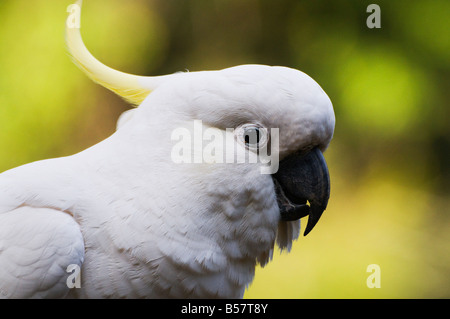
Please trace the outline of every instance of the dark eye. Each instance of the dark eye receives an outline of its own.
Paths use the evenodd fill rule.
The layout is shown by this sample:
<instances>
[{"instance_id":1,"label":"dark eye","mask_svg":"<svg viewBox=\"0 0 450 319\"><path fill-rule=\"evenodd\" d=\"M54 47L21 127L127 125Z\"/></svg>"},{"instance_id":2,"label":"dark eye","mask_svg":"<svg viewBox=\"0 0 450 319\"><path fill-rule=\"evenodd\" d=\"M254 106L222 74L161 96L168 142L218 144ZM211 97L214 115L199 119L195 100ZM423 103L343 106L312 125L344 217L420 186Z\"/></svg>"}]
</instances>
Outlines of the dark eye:
<instances>
[{"instance_id":1,"label":"dark eye","mask_svg":"<svg viewBox=\"0 0 450 319\"><path fill-rule=\"evenodd\" d=\"M240 126L235 130L236 137L240 143L242 143L247 148L253 150L257 150L265 147L268 141L269 137L268 132L266 128L259 124L252 123L248 123Z\"/></svg>"},{"instance_id":2,"label":"dark eye","mask_svg":"<svg viewBox=\"0 0 450 319\"><path fill-rule=\"evenodd\" d=\"M254 127L249 127L244 129L244 140L246 145L249 146L254 147L259 145L261 136L260 135L260 128L256 126Z\"/></svg>"}]
</instances>

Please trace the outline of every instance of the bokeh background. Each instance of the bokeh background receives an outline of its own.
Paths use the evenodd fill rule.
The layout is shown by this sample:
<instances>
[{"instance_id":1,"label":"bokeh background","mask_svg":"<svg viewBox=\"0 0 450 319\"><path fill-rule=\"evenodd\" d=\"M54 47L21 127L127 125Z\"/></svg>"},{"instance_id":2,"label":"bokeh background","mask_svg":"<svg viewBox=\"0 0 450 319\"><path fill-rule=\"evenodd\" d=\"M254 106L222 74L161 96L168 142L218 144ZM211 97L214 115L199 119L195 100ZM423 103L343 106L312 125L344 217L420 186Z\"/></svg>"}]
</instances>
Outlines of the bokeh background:
<instances>
[{"instance_id":1,"label":"bokeh background","mask_svg":"<svg viewBox=\"0 0 450 319\"><path fill-rule=\"evenodd\" d=\"M102 62L122 71L145 75L160 75L186 70L220 69L234 65L252 63L288 66L302 70L318 81L333 101L337 119L335 137L325 155L330 169L332 194L328 208L318 225L310 235L298 239L290 254L276 252L272 263L256 272L256 277L244 296L248 298L450 298L450 292L450 30L450 1L376 0L381 9L381 29L369 29L366 25L368 1L231 0L85 0L82 15L82 33L88 48ZM68 0L0 0L0 172L32 161L75 154L113 134L118 115L129 108L123 100L87 79L72 63L65 50L64 29ZM381 270L381 287L369 289L366 284L369 264L378 264Z\"/></svg>"}]
</instances>

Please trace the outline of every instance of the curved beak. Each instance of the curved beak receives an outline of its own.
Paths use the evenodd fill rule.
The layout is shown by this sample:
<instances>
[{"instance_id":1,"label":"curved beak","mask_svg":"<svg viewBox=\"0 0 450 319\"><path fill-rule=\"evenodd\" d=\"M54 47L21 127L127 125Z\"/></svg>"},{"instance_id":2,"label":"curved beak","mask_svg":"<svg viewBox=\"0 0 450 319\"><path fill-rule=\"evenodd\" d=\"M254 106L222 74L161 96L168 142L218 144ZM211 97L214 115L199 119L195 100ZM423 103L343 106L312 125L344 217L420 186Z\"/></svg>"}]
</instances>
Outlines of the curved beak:
<instances>
[{"instance_id":1,"label":"curved beak","mask_svg":"<svg viewBox=\"0 0 450 319\"><path fill-rule=\"evenodd\" d=\"M304 237L314 228L327 206L330 195L330 179L327 165L320 149L316 148L306 153L296 153L289 156L280 162L279 169L273 176L277 197L278 204L280 209L281 220L288 221L292 221L308 216L308 222L304 232Z\"/></svg>"}]
</instances>

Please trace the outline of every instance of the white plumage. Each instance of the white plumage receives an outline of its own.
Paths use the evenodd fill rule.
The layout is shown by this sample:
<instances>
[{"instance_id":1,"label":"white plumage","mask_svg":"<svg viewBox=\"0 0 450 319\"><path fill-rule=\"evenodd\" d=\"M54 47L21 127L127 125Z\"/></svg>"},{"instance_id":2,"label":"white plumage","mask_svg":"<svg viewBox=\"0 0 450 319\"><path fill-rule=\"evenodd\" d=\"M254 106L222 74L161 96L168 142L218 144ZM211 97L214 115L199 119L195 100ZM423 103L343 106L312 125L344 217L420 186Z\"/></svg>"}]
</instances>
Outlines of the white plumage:
<instances>
[{"instance_id":1,"label":"white plumage","mask_svg":"<svg viewBox=\"0 0 450 319\"><path fill-rule=\"evenodd\" d=\"M44 297L116 298L165 297L242 297L246 287L252 281L256 264L265 265L271 258L275 242L282 248L290 249L292 241L299 237L300 221L282 221L272 176L260 173L261 163L222 163L176 164L171 158L172 146L171 133L180 126L192 132L194 120L201 120L205 129L214 128L227 135L226 128L235 128L245 123L257 123L267 128L280 128L280 160L299 150L308 150L315 147L325 150L334 134L334 114L330 100L317 83L303 73L289 68L257 65L245 65L218 71L179 73L167 76L152 91L140 106L122 118L117 132L97 145L72 156L31 163L0 174L0 297L15 298ZM69 265L81 266L81 288L68 288L67 283ZM244 153L247 148L235 139L236 153ZM146 79L142 78L139 85L146 86ZM71 48L75 59L79 59L75 50ZM154 80L149 78L149 87L154 85ZM95 72L84 67L85 72Z\"/></svg>"}]
</instances>

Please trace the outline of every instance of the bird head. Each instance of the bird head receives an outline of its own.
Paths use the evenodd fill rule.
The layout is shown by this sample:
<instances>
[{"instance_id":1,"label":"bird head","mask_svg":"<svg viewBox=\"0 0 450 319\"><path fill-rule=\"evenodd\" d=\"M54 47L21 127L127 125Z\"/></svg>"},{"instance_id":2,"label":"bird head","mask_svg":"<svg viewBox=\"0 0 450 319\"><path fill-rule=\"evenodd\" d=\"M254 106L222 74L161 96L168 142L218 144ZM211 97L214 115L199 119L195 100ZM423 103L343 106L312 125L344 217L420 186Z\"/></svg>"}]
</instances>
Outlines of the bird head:
<instances>
[{"instance_id":1,"label":"bird head","mask_svg":"<svg viewBox=\"0 0 450 319\"><path fill-rule=\"evenodd\" d=\"M330 193L330 182L328 169L323 154L333 137L335 118L332 104L328 96L314 80L303 72L288 67L257 65L243 65L216 71L184 72L153 77L131 75L107 67L91 55L83 43L78 23L68 19L66 34L67 45L77 65L93 80L116 93L137 107L121 117L116 134L138 127L151 127L160 129L157 134L160 141L179 141L164 154L172 157L172 162L186 168L182 171L192 180L196 180L195 174L202 172L197 184L206 189L206 193L212 193L211 189L217 187L219 178L222 184L221 191L215 190L215 206L220 201L227 202L218 208L230 219L240 218L239 227L244 232L250 229L250 224L264 222L269 243L280 224L297 223L300 218L308 216L308 222L304 234L308 234L316 224L327 206ZM254 243L265 242L263 231L259 228L253 231L248 231L247 240L255 239ZM81 0L71 8L69 19L79 19ZM265 211L262 215L250 215L255 211ZM207 148L209 157L205 160L205 143ZM185 140L180 138L182 134L189 135ZM200 143L196 143L196 133L200 138Z\"/></svg>"}]
</instances>

